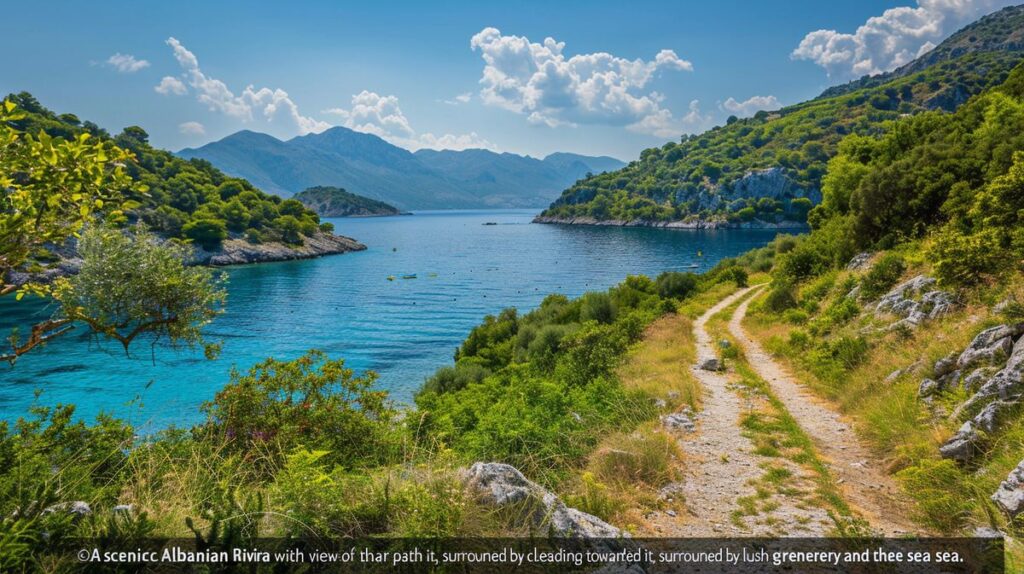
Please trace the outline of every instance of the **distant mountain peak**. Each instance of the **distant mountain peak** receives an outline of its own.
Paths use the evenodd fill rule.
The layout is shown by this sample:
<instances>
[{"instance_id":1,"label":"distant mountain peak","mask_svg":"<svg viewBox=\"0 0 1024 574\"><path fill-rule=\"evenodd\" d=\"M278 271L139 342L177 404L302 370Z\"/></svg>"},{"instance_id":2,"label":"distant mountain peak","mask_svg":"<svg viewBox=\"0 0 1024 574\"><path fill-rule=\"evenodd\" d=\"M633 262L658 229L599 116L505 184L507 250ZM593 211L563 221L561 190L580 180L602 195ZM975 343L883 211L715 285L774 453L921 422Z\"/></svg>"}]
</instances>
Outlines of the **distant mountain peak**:
<instances>
[{"instance_id":1,"label":"distant mountain peak","mask_svg":"<svg viewBox=\"0 0 1024 574\"><path fill-rule=\"evenodd\" d=\"M403 209L482 208L487 207L543 207L558 195L560 191L589 172L598 173L626 165L611 158L592 158L575 154L557 155L549 161L511 153L478 148L462 150L420 150L414 153L390 143L376 135L336 126L319 133L311 133L282 141L266 134L244 130L200 147L181 150L177 155L206 159L230 175L244 177L263 189L286 197L315 186L331 186L345 189L370 199L387 202Z\"/></svg>"}]
</instances>

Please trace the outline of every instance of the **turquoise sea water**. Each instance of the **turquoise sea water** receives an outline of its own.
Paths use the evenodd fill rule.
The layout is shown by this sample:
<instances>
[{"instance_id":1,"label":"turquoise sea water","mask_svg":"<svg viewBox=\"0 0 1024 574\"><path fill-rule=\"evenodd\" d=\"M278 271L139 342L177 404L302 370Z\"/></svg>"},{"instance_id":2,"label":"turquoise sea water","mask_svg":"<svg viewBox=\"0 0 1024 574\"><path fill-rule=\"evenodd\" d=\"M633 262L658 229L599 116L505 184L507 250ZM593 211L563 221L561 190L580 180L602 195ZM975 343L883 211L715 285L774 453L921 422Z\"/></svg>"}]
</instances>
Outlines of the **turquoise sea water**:
<instances>
[{"instance_id":1,"label":"turquoise sea water","mask_svg":"<svg viewBox=\"0 0 1024 574\"><path fill-rule=\"evenodd\" d=\"M25 414L31 404L75 403L81 416L91 418L100 411L116 414L147 430L194 423L201 418L197 407L225 383L232 365L244 370L267 356L290 360L312 347L344 359L357 370L373 369L396 400L408 401L427 375L451 361L452 353L474 324L509 305L532 310L548 293L557 292L572 296L617 284L628 274L655 275L665 270L707 270L719 260L768 243L777 232L766 230L721 230L713 231L538 225L529 223L535 210L432 212L388 218L335 219L336 232L356 238L370 247L367 251L317 259L230 268L228 311L208 329L210 339L224 342L222 358L210 362L197 353L154 350L141 341L128 359L116 345L90 340L82 329L22 358L13 369L0 364L0 420L12 420ZM0 334L44 316L48 311L39 304L16 303L0 301ZM404 274L417 274L417 279L400 279Z\"/></svg>"}]
</instances>

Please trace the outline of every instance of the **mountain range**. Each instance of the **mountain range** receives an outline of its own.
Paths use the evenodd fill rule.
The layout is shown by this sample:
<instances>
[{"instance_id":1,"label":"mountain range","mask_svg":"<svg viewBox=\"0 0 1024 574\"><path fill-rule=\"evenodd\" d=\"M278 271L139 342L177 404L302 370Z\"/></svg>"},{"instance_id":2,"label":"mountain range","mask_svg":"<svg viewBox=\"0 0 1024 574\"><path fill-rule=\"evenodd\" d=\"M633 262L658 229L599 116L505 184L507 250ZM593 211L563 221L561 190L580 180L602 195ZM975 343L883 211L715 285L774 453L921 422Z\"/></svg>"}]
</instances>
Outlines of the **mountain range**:
<instances>
[{"instance_id":1,"label":"mountain range","mask_svg":"<svg viewBox=\"0 0 1024 574\"><path fill-rule=\"evenodd\" d=\"M246 179L262 190L287 197L313 186L333 186L404 209L539 207L549 204L562 190L588 175L619 169L626 164L612 157L592 157L568 153L555 153L541 159L509 153L498 153L483 149L451 150L420 150L414 153L389 143L378 136L334 126L322 133L299 136L285 142L267 134L244 130L197 148L186 148L177 153L180 157L205 159L228 174Z\"/></svg>"}]
</instances>

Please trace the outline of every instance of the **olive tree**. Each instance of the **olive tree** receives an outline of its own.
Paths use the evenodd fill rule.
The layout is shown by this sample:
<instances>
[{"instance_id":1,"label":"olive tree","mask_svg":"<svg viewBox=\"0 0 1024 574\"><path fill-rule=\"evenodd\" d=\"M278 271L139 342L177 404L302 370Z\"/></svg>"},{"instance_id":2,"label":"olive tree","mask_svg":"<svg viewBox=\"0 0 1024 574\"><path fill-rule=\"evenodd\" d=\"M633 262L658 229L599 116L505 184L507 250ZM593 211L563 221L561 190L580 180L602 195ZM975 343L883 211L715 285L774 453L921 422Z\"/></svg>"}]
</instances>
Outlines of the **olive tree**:
<instances>
[{"instance_id":1,"label":"olive tree","mask_svg":"<svg viewBox=\"0 0 1024 574\"><path fill-rule=\"evenodd\" d=\"M11 127L10 123L25 117L12 101L0 101L0 296L15 294L19 298L31 291L45 295L48 291L45 286L20 287L8 281L11 272L24 265L35 251L49 245L59 245L78 233L95 212L106 210L111 217L121 217L120 209L111 209L120 201L120 192L133 184L124 169L132 154L83 133L71 140L53 138L41 131L36 135L25 134ZM32 326L30 336L23 342L15 331L10 338L10 351L0 353L0 359L13 363L18 357L70 329L69 319L49 319Z\"/></svg>"},{"instance_id":2,"label":"olive tree","mask_svg":"<svg viewBox=\"0 0 1024 574\"><path fill-rule=\"evenodd\" d=\"M80 270L75 276L58 279L53 287L53 298L61 304L61 315L66 319L83 322L99 335L118 341L127 353L131 343L144 333L150 335L154 343L163 340L173 346L204 347L209 357L219 349L203 340L201 329L220 313L227 294L223 287L224 277L205 267L190 266L185 263L191 254L190 248L175 242L162 242L142 227L127 231L92 225L82 235L78 243L78 252L84 261Z\"/></svg>"},{"instance_id":3,"label":"olive tree","mask_svg":"<svg viewBox=\"0 0 1024 574\"><path fill-rule=\"evenodd\" d=\"M133 181L125 167L135 159L132 153L84 132L69 139L52 137L43 131L33 136L15 129L11 123L26 117L11 100L0 101L0 296L14 295L18 299L29 293L53 298L60 306L52 317L31 326L30 336L22 339L16 330L9 338L9 350L0 351L0 360L13 364L20 356L69 331L78 320L102 335L118 341L126 348L144 332L173 345L205 345L199 330L219 313L225 296L221 281L206 269L185 266L189 254L185 246L163 243L145 230L121 231L107 226L124 224L124 211L138 205L123 199L125 191L145 193L146 187ZM53 285L18 285L11 278L12 272L26 267L42 251L67 243L70 238L78 238L77 248L84 262L79 276L57 280ZM216 348L207 345L208 357Z\"/></svg>"}]
</instances>

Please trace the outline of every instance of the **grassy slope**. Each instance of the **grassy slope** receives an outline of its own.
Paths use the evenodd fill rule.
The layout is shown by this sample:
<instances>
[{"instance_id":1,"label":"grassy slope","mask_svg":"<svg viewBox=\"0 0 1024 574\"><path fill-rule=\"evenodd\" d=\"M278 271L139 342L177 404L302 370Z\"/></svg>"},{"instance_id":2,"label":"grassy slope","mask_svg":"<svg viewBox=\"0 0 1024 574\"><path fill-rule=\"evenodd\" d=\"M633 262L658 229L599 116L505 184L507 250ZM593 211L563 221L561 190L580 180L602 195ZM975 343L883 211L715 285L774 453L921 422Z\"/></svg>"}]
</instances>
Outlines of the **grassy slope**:
<instances>
[{"instance_id":1,"label":"grassy slope","mask_svg":"<svg viewBox=\"0 0 1024 574\"><path fill-rule=\"evenodd\" d=\"M843 270L831 272L803 285L797 293L801 311L780 316L763 308L753 310L746 320L746 327L807 386L834 403L857 422L857 432L867 439L917 504L917 519L930 528L952 534L980 525L995 526L1012 533L1020 527L1007 522L988 497L1024 455L1024 419L1017 417L998 432L990 449L976 467L959 467L938 457L938 447L960 424L945 415L967 397L961 392L939 398L935 410L918 398L918 387L935 360L962 349L982 329L1006 321L991 310L994 303L1010 296L1024 297L1020 283L995 283L965 291L963 308L916 331L886 331L881 328L893 320L877 317L870 311L871 301L861 302L859 312L849 319L836 321L830 313L864 272ZM824 342L864 336L869 345L867 353L853 364L830 360L814 352ZM911 263L902 279L931 271L923 257L920 243L899 248ZM892 381L886 381L892 372L912 367ZM810 343L805 342L810 324L817 330Z\"/></svg>"}]
</instances>

